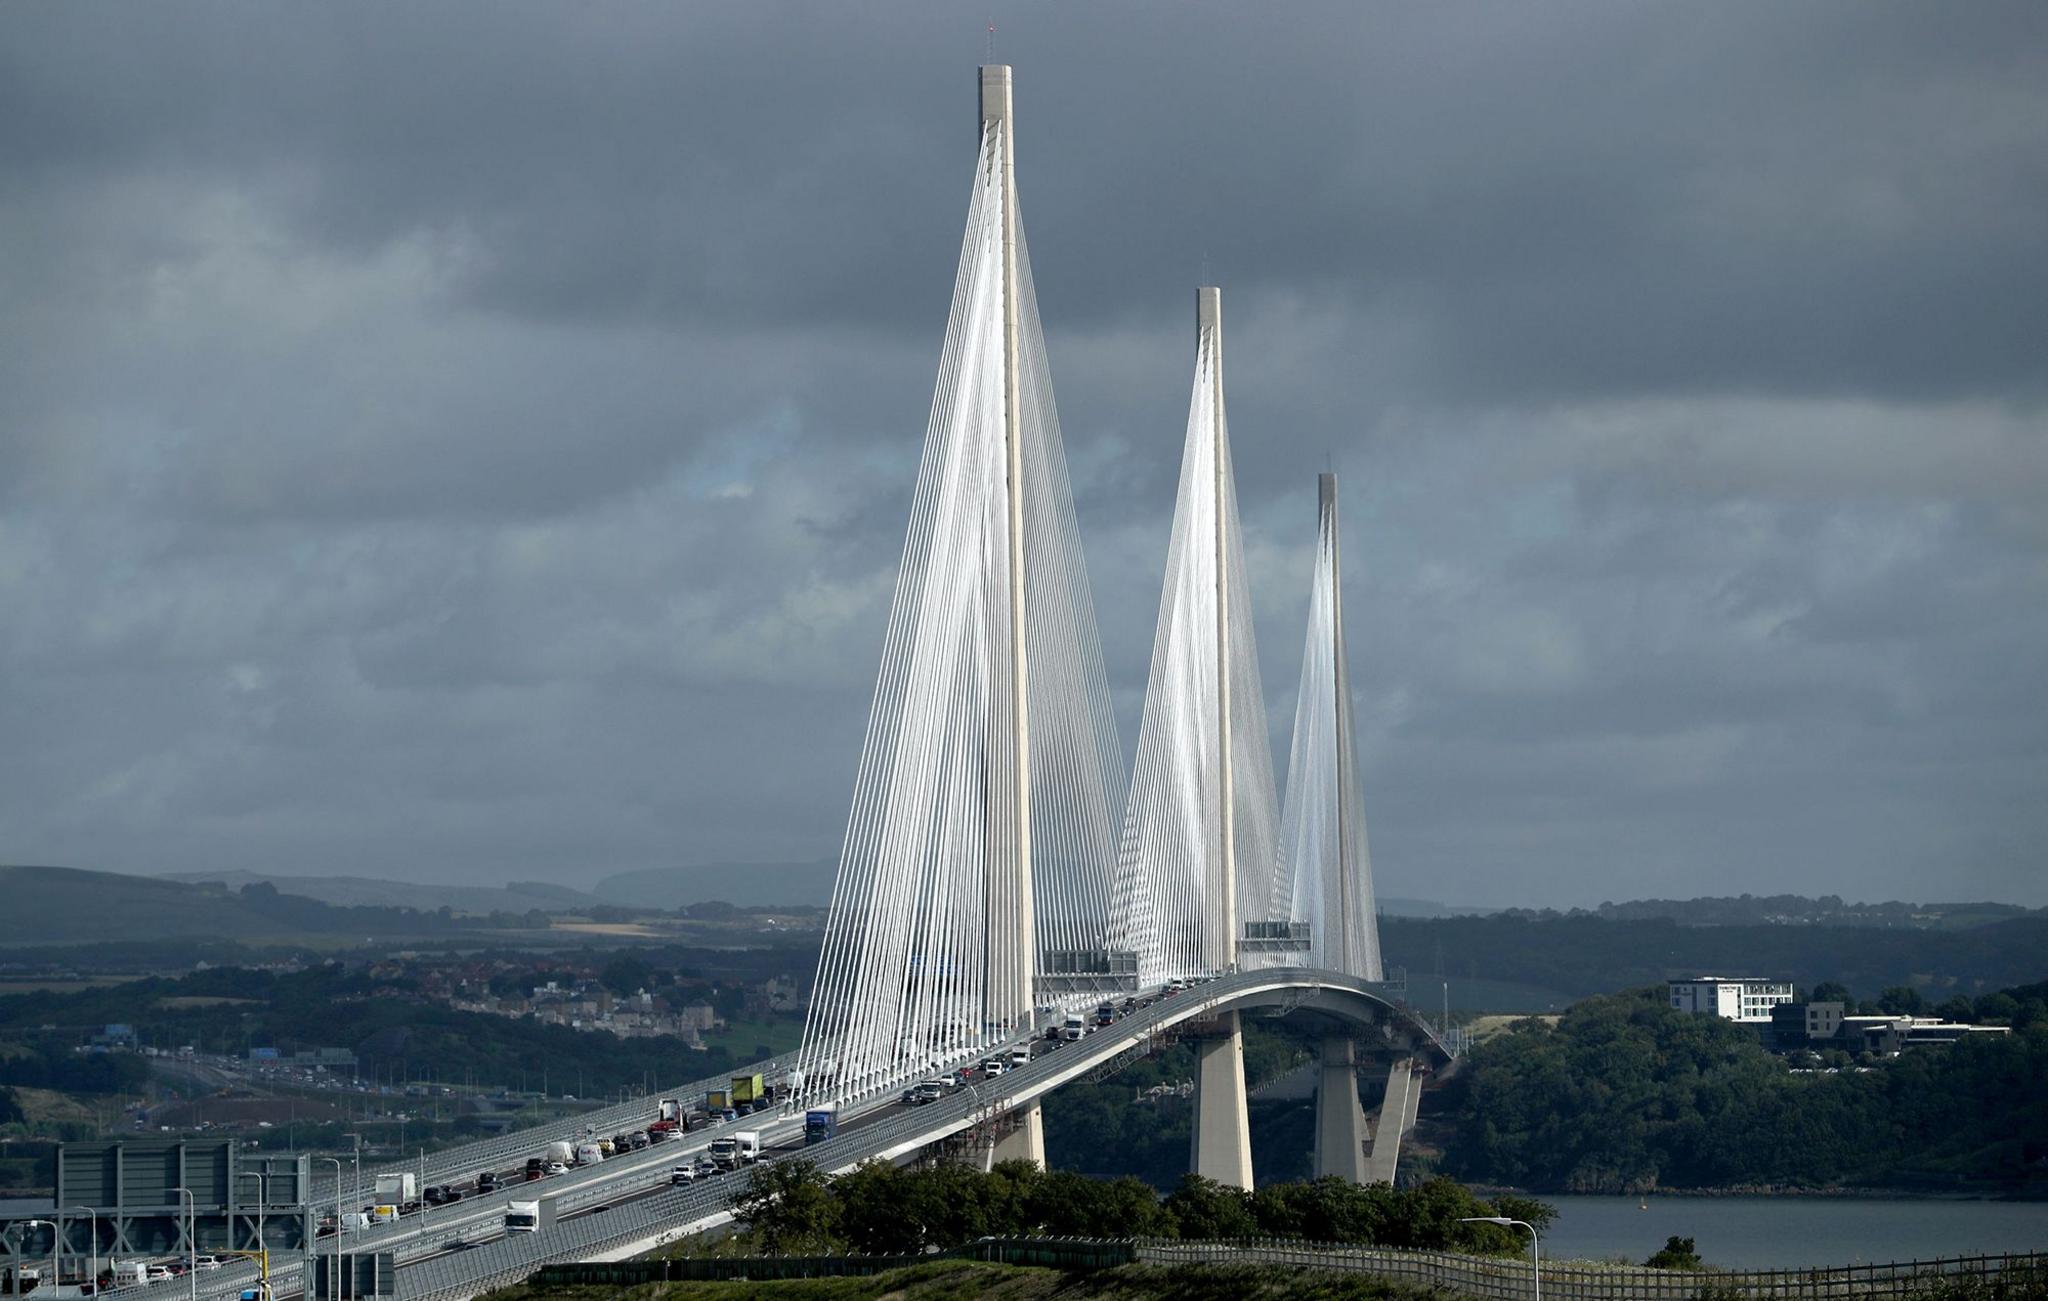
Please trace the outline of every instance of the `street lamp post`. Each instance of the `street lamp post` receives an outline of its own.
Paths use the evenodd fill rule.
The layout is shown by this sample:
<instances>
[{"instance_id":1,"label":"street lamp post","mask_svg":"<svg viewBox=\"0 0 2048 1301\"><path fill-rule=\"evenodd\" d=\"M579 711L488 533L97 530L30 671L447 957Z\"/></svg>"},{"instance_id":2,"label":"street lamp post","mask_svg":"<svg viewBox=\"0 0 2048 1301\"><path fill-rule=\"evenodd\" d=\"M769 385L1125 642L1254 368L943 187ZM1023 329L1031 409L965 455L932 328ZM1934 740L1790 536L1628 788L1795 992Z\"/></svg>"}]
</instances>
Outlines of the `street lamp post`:
<instances>
[{"instance_id":1,"label":"street lamp post","mask_svg":"<svg viewBox=\"0 0 2048 1301\"><path fill-rule=\"evenodd\" d=\"M53 1232L52 1259L52 1284L53 1290L58 1280L58 1253L59 1245L56 1235L58 1226L52 1222L35 1219L22 1221L23 1230L35 1227L50 1227ZM16 1291L20 1292L21 1254L18 1250L15 1266L15 1275ZM17 1241L25 1248L25 1237Z\"/></svg>"},{"instance_id":2,"label":"street lamp post","mask_svg":"<svg viewBox=\"0 0 2048 1301\"><path fill-rule=\"evenodd\" d=\"M258 1219L256 1241L257 1250L267 1259L266 1217L268 1196L267 1187L270 1174L266 1171L240 1171L237 1178L257 1178L259 1183Z\"/></svg>"},{"instance_id":3,"label":"street lamp post","mask_svg":"<svg viewBox=\"0 0 2048 1301\"><path fill-rule=\"evenodd\" d=\"M334 1272L330 1282L330 1290L335 1297L339 1298L339 1275L341 1267L341 1243L343 1219L340 1194L340 1183L341 1163L338 1157L321 1157L315 1159L330 1163L335 1167L334 1185L335 1220L334 1245Z\"/></svg>"},{"instance_id":4,"label":"street lamp post","mask_svg":"<svg viewBox=\"0 0 2048 1301\"><path fill-rule=\"evenodd\" d=\"M1518 1226L1530 1232L1532 1242L1532 1301L1540 1301L1540 1241L1533 1225L1521 1220L1503 1216L1486 1216L1482 1217L1462 1217L1458 1222L1471 1223L1488 1223L1504 1227Z\"/></svg>"},{"instance_id":5,"label":"street lamp post","mask_svg":"<svg viewBox=\"0 0 2048 1301\"><path fill-rule=\"evenodd\" d=\"M180 1195L181 1199L187 1210L187 1227L186 1234L188 1261L188 1301L196 1301L196 1198L189 1188L177 1187L170 1190Z\"/></svg>"},{"instance_id":6,"label":"street lamp post","mask_svg":"<svg viewBox=\"0 0 2048 1301\"><path fill-rule=\"evenodd\" d=\"M97 1295L98 1287L97 1220L95 1208L79 1206L67 1209L74 1211L82 1210L88 1214L91 1224L90 1251L90 1280L93 1285L93 1291Z\"/></svg>"}]
</instances>

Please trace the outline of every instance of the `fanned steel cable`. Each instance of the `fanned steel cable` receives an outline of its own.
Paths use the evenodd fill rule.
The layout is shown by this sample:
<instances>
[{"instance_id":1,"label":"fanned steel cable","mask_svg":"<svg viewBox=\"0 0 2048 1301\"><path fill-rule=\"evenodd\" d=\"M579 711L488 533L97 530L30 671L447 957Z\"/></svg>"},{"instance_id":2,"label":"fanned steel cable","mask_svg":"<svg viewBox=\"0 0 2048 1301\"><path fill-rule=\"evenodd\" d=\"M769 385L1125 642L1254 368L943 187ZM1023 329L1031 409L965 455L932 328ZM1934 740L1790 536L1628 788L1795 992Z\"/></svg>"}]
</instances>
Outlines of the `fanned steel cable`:
<instances>
[{"instance_id":1,"label":"fanned steel cable","mask_svg":"<svg viewBox=\"0 0 2048 1301\"><path fill-rule=\"evenodd\" d=\"M1100 950L1114 853L1112 796L1121 765L1040 326L1013 204L1015 305L1005 301L1004 132L993 123L985 126L934 399L881 666L798 1067L800 1099L852 1101L899 1088L1002 1042L1029 1017L1032 983L1046 950ZM1019 484L1011 485L1007 435L1005 320L1014 307ZM1019 488L1024 628L1011 628L1011 488ZM1023 640L1025 720L1013 717L1012 645ZM1028 741L1028 821L1019 820L1018 729Z\"/></svg>"},{"instance_id":2,"label":"fanned steel cable","mask_svg":"<svg viewBox=\"0 0 2048 1301\"><path fill-rule=\"evenodd\" d=\"M1383 977L1365 821L1357 769L1342 613L1340 553L1335 475L1319 476L1319 535L1283 817L1281 866L1295 915L1311 924L1309 965L1377 981Z\"/></svg>"},{"instance_id":3,"label":"fanned steel cable","mask_svg":"<svg viewBox=\"0 0 2048 1301\"><path fill-rule=\"evenodd\" d=\"M1136 951L1143 982L1226 970L1237 964L1237 934L1231 919L1267 921L1273 905L1275 792L1232 477L1227 421L1221 400L1221 326L1200 331L1174 520L1136 755L1120 842L1113 917L1115 946ZM1229 682L1230 796L1234 911L1215 906L1224 897L1222 684Z\"/></svg>"}]
</instances>

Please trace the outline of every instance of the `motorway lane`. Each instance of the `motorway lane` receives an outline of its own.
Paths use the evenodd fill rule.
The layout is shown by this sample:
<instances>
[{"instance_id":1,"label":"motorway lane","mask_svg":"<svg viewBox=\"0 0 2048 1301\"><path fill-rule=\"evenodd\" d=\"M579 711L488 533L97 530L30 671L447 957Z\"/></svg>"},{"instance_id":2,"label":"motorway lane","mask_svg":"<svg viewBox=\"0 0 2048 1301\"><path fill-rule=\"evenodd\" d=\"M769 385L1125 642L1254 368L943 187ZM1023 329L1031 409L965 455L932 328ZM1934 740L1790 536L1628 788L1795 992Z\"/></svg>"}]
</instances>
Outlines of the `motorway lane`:
<instances>
[{"instance_id":1,"label":"motorway lane","mask_svg":"<svg viewBox=\"0 0 2048 1301\"><path fill-rule=\"evenodd\" d=\"M464 1277L486 1277L506 1269L645 1245L722 1223L734 1187L729 1179L666 1188L666 1172L682 1155L694 1156L720 1134L747 1128L762 1129L767 1145L787 1147L801 1135L801 1118L794 1113L715 1126L536 1185L522 1185L412 1217L417 1226L373 1230L357 1240L358 1249L398 1249L403 1267L426 1266L448 1296L460 1295ZM872 1159L896 1160L933 1142L1032 1101L1141 1047L1149 1048L1159 1032L1241 1006L1308 1003L1327 993L1356 1013L1359 996L1385 1005L1385 987L1305 969L1271 969L1230 975L1154 1001L1082 1041L1039 1053L1030 1064L992 1080L978 1080L937 1102L909 1109L890 1098L871 1098L848 1108L848 1120L836 1140L804 1151L830 1173ZM503 1204L522 1189L561 1197L565 1218L603 1202L607 1212L566 1219L550 1234L503 1236L479 1248L447 1254L440 1245L455 1235L502 1219ZM127 1296L170 1299L184 1290L182 1286L159 1285ZM208 1281L209 1296L235 1289ZM612 1215L630 1198L630 1214Z\"/></svg>"}]
</instances>

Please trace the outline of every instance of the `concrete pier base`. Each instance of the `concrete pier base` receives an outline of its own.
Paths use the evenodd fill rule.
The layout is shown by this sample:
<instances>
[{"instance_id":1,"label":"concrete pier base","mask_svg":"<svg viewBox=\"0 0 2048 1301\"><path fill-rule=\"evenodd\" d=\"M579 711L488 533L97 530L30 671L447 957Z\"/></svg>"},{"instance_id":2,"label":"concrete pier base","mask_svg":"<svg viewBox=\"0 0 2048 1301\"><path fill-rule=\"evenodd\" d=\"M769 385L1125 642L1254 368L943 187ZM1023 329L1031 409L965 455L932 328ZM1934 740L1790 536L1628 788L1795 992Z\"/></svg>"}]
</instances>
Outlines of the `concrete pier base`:
<instances>
[{"instance_id":1,"label":"concrete pier base","mask_svg":"<svg viewBox=\"0 0 2048 1301\"><path fill-rule=\"evenodd\" d=\"M1419 1104L1421 1085L1414 1058L1404 1057L1396 1060L1389 1070L1385 1099L1380 1110L1366 1166L1364 1182L1393 1182L1396 1176L1400 1146L1407 1132L1412 1128Z\"/></svg>"},{"instance_id":2,"label":"concrete pier base","mask_svg":"<svg viewBox=\"0 0 2048 1301\"><path fill-rule=\"evenodd\" d=\"M1038 1102L1033 1101L1009 1117L1016 1125L1000 1136L988 1150L987 1168L991 1168L995 1163L1013 1160L1029 1160L1043 1170L1045 1163L1044 1135L1041 1110Z\"/></svg>"},{"instance_id":3,"label":"concrete pier base","mask_svg":"<svg viewBox=\"0 0 2048 1301\"><path fill-rule=\"evenodd\" d=\"M1329 1038L1321 1043L1317 1104L1315 1170L1317 1177L1338 1177L1353 1183L1367 1182L1366 1125L1358 1094L1354 1044L1347 1038Z\"/></svg>"},{"instance_id":4,"label":"concrete pier base","mask_svg":"<svg viewBox=\"0 0 2048 1301\"><path fill-rule=\"evenodd\" d=\"M1251 1190L1253 1186L1241 1028L1237 1012L1228 1012L1219 1020L1224 1032L1199 1044L1192 1136L1191 1168L1196 1174L1226 1185Z\"/></svg>"}]
</instances>

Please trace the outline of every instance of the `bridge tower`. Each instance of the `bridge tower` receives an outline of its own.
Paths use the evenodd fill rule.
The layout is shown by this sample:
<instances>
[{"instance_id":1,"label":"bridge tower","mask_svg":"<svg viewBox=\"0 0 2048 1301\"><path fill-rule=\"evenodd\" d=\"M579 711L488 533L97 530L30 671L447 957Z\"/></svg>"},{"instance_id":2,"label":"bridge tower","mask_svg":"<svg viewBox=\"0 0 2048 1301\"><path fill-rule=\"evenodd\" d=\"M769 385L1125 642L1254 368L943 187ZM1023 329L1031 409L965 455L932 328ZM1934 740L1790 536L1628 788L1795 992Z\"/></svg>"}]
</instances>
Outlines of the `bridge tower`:
<instances>
[{"instance_id":1,"label":"bridge tower","mask_svg":"<svg viewBox=\"0 0 2048 1301\"><path fill-rule=\"evenodd\" d=\"M1033 1029L1041 999L1074 1001L1079 995L1041 992L1041 970L1094 971L1106 958L1122 767L1017 197L1011 69L994 65L978 70L979 151L940 365L881 662L791 1101L859 1105L975 1061ZM1003 1134L994 1156L1043 1159L1036 1105L990 1131Z\"/></svg>"},{"instance_id":2,"label":"bridge tower","mask_svg":"<svg viewBox=\"0 0 2048 1301\"><path fill-rule=\"evenodd\" d=\"M1326 472L1318 477L1318 538L1282 834L1283 870L1292 878L1292 914L1309 922L1312 965L1375 981L1382 979L1376 915L1357 772L1342 606L1341 555L1336 475ZM1396 1063L1371 1164L1365 1150L1365 1124L1358 1097L1356 1048L1349 1037L1332 1036L1321 1044L1316 1133L1316 1173L1363 1183L1375 1172L1390 1182L1412 1082L1408 1060Z\"/></svg>"},{"instance_id":3,"label":"bridge tower","mask_svg":"<svg viewBox=\"0 0 2048 1301\"><path fill-rule=\"evenodd\" d=\"M1008 671L1012 788L1008 802L1017 852L1008 897L1014 903L1011 917L1000 916L999 890L988 886L987 925L1012 929L1006 943L989 942L984 951L1008 952L1014 959L1005 970L991 973L989 984L990 1013L1018 1025L1035 1026L1037 949L1032 871L1031 745L1026 626L1022 400L1019 360L1018 218L1014 160L1014 105L1011 67L991 64L979 69L981 134L985 140L994 140L1000 161L999 197L1003 444L1004 448L1009 621ZM1022 1159L1045 1166L1042 1109L1033 1101L1015 1117L1015 1124L991 1149L991 1161Z\"/></svg>"}]
</instances>

